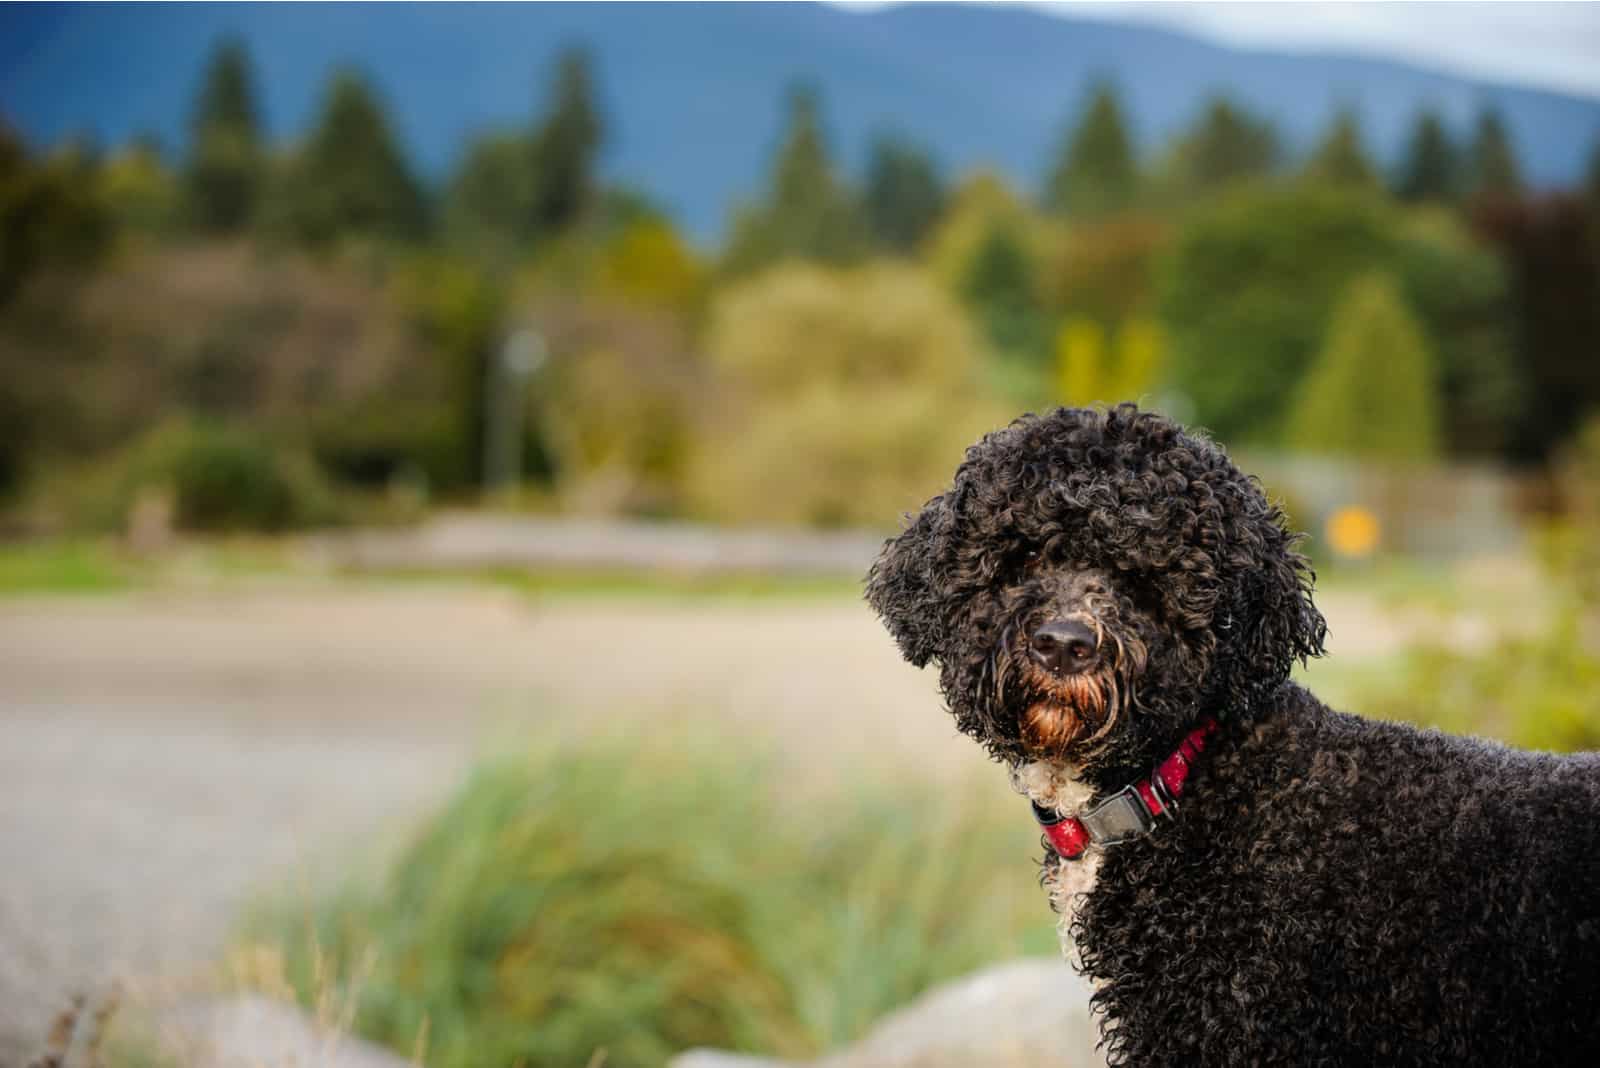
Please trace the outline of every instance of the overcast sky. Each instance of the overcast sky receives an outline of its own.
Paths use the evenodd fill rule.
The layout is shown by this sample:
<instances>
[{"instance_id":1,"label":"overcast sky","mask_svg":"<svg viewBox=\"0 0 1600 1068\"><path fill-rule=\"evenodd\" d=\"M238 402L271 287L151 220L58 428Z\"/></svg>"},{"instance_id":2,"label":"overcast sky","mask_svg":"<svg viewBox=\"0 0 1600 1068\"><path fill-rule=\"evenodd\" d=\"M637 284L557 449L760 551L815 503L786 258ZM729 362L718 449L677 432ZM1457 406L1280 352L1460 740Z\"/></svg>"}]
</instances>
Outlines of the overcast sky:
<instances>
[{"instance_id":1,"label":"overcast sky","mask_svg":"<svg viewBox=\"0 0 1600 1068\"><path fill-rule=\"evenodd\" d=\"M1394 58L1481 78L1506 81L1600 97L1600 3L1502 2L1379 3L1099 2L1095 0L1057 0L1047 5L1071 14L1142 21L1184 30L1229 44L1278 50L1354 51Z\"/></svg>"}]
</instances>

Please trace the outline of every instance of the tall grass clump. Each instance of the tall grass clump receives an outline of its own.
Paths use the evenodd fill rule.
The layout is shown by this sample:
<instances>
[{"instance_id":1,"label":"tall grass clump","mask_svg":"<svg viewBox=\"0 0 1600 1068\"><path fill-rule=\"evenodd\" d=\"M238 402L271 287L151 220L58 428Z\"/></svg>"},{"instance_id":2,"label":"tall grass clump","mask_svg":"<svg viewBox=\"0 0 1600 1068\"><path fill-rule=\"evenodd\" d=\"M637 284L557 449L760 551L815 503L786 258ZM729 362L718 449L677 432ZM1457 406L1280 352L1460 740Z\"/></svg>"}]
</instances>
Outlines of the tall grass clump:
<instances>
[{"instance_id":1,"label":"tall grass clump","mask_svg":"<svg viewBox=\"0 0 1600 1068\"><path fill-rule=\"evenodd\" d=\"M585 1064L602 1049L607 1066L661 1064L675 1052L699 1044L793 1056L811 1055L861 1034L873 1020L935 983L994 960L1053 944L1050 919L1030 875L1030 823L998 782L979 792L850 785L836 793L789 790L777 759L751 759L737 743L662 746L609 740L556 745L483 763L375 882L351 886L305 911L288 904L262 913L250 936L280 945L292 984L307 1002L341 989L355 1000L355 1030L409 1054L423 1033L431 1066Z\"/></svg>"}]
</instances>

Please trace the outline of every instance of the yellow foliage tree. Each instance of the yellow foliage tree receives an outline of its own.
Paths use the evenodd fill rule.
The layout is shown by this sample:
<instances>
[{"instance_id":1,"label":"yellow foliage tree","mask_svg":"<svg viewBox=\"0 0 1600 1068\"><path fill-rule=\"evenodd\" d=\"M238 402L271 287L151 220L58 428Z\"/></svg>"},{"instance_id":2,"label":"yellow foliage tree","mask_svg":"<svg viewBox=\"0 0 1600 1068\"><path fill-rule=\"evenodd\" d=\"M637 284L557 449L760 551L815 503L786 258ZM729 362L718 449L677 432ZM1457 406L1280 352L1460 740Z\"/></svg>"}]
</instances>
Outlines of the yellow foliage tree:
<instances>
[{"instance_id":1,"label":"yellow foliage tree","mask_svg":"<svg viewBox=\"0 0 1600 1068\"><path fill-rule=\"evenodd\" d=\"M1433 353L1422 325L1414 317L1393 277L1375 272L1352 281L1336 306L1322 351L1301 384L1289 421L1288 445L1300 451L1390 462L1419 462L1433 459L1439 451L1439 406Z\"/></svg>"},{"instance_id":2,"label":"yellow foliage tree","mask_svg":"<svg viewBox=\"0 0 1600 1068\"><path fill-rule=\"evenodd\" d=\"M939 491L967 445L1005 418L976 391L981 349L959 307L917 268L884 262L844 270L796 263L776 268L725 291L714 306L707 352L721 392L706 405L692 481L697 510L713 518L824 525L887 524Z\"/></svg>"},{"instance_id":3,"label":"yellow foliage tree","mask_svg":"<svg viewBox=\"0 0 1600 1068\"><path fill-rule=\"evenodd\" d=\"M141 142L111 158L102 170L100 177L102 195L113 216L130 230L141 232L160 231L171 227L177 218L179 189L176 178L164 165L153 145Z\"/></svg>"},{"instance_id":4,"label":"yellow foliage tree","mask_svg":"<svg viewBox=\"0 0 1600 1068\"><path fill-rule=\"evenodd\" d=\"M692 305L699 297L704 273L692 250L685 244L670 223L663 219L647 218L628 225L608 243L602 252L598 272L601 289L627 300L670 308L684 309Z\"/></svg>"},{"instance_id":5,"label":"yellow foliage tree","mask_svg":"<svg viewBox=\"0 0 1600 1068\"><path fill-rule=\"evenodd\" d=\"M1063 324L1058 334L1056 347L1060 397L1066 404L1081 405L1109 399L1103 388L1110 376L1105 353L1105 332L1097 322L1083 318L1072 318Z\"/></svg>"},{"instance_id":6,"label":"yellow foliage tree","mask_svg":"<svg viewBox=\"0 0 1600 1068\"><path fill-rule=\"evenodd\" d=\"M1162 369L1164 342L1158 326L1147 319L1131 319L1124 322L1117 333L1114 348L1108 346L1105 332L1098 322L1086 318L1072 318L1065 322L1058 334L1056 347L1059 395L1063 402L1072 405L1084 405L1100 402L1110 404L1126 400L1138 400L1157 384Z\"/></svg>"},{"instance_id":7,"label":"yellow foliage tree","mask_svg":"<svg viewBox=\"0 0 1600 1068\"><path fill-rule=\"evenodd\" d=\"M927 259L938 279L951 292L959 292L967 280L973 261L986 240L998 229L1017 234L1027 243L1029 255L1039 255L1048 236L1061 228L1035 214L1001 176L992 172L982 171L968 177L953 194L948 208L926 244Z\"/></svg>"}]
</instances>

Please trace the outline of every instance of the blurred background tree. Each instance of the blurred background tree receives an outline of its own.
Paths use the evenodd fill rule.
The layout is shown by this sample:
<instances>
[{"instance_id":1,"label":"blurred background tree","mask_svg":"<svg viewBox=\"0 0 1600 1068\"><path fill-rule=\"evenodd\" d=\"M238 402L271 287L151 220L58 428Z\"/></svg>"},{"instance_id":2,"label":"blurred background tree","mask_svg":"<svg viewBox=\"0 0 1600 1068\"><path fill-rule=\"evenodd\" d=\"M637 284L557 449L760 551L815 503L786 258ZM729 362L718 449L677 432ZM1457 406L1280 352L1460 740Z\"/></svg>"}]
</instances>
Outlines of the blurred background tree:
<instances>
[{"instance_id":1,"label":"blurred background tree","mask_svg":"<svg viewBox=\"0 0 1600 1068\"><path fill-rule=\"evenodd\" d=\"M1394 281L1382 274L1364 275L1350 283L1334 308L1325 343L1302 382L1290 412L1288 444L1306 452L1415 464L1437 458L1439 444L1437 400L1432 353L1420 327Z\"/></svg>"},{"instance_id":2,"label":"blurred background tree","mask_svg":"<svg viewBox=\"0 0 1600 1068\"><path fill-rule=\"evenodd\" d=\"M1502 117L1496 109L1486 107L1479 112L1474 137L1469 150L1468 192L1473 195L1511 196L1520 193L1523 188L1519 165Z\"/></svg>"},{"instance_id":3,"label":"blurred background tree","mask_svg":"<svg viewBox=\"0 0 1600 1068\"><path fill-rule=\"evenodd\" d=\"M548 103L543 117L526 129L492 132L472 139L445 190L441 212L446 239L457 249L506 266L533 245L557 237L597 210L605 194L595 173L598 154L604 143L604 123L595 100L591 59L582 49L568 49L558 56L548 92Z\"/></svg>"},{"instance_id":4,"label":"blurred background tree","mask_svg":"<svg viewBox=\"0 0 1600 1068\"><path fill-rule=\"evenodd\" d=\"M1345 184L1364 189L1374 189L1379 183L1378 174L1366 147L1359 114L1353 107L1345 106L1337 112L1322 140L1307 162L1303 173L1308 179L1333 184Z\"/></svg>"},{"instance_id":5,"label":"blurred background tree","mask_svg":"<svg viewBox=\"0 0 1600 1068\"><path fill-rule=\"evenodd\" d=\"M69 299L77 281L68 277L65 291L44 295L38 304L19 315L14 307L30 284L69 272L87 272L101 259L113 235L113 221L101 192L99 171L87 154L67 148L46 160L33 160L19 137L0 120L0 326L0 445L0 503L17 496L51 439L50 427L60 416L53 380L66 362L55 343L61 331L58 302Z\"/></svg>"},{"instance_id":6,"label":"blurred background tree","mask_svg":"<svg viewBox=\"0 0 1600 1068\"><path fill-rule=\"evenodd\" d=\"M832 263L848 263L858 260L867 252L866 226L852 194L836 174L821 124L819 94L814 88L803 85L793 88L788 95L786 129L773 164L765 200L739 209L735 214L723 266L729 274L748 273L788 257Z\"/></svg>"},{"instance_id":7,"label":"blurred background tree","mask_svg":"<svg viewBox=\"0 0 1600 1068\"><path fill-rule=\"evenodd\" d=\"M873 237L882 248L902 254L913 253L931 230L944 210L946 194L941 174L932 156L925 148L890 134L883 134L873 139L861 204Z\"/></svg>"},{"instance_id":8,"label":"blurred background tree","mask_svg":"<svg viewBox=\"0 0 1600 1068\"><path fill-rule=\"evenodd\" d=\"M953 294L959 295L971 270L971 265L978 251L996 228L1008 228L1022 240L1031 241L1045 229L1041 221L1000 174L980 170L957 184L947 201L946 209L930 235L925 248L925 260L941 283Z\"/></svg>"},{"instance_id":9,"label":"blurred background tree","mask_svg":"<svg viewBox=\"0 0 1600 1068\"><path fill-rule=\"evenodd\" d=\"M1159 329L1150 320L1138 319L1127 321L1113 338L1095 321L1083 317L1066 320L1057 335L1056 344L1059 401L1068 405L1114 404L1124 400L1144 400L1158 382L1162 369L1163 343Z\"/></svg>"},{"instance_id":10,"label":"blurred background tree","mask_svg":"<svg viewBox=\"0 0 1600 1068\"><path fill-rule=\"evenodd\" d=\"M1133 143L1115 84L1104 79L1091 87L1086 106L1067 129L1046 182L1043 200L1048 209L1060 214L1089 218L1103 216L1129 207L1139 193L1139 174Z\"/></svg>"},{"instance_id":11,"label":"blurred background tree","mask_svg":"<svg viewBox=\"0 0 1600 1068\"><path fill-rule=\"evenodd\" d=\"M1463 185L1462 161L1439 112L1427 109L1418 115L1403 158L1396 175L1394 189L1397 196L1404 201L1450 201L1460 193Z\"/></svg>"},{"instance_id":12,"label":"blurred background tree","mask_svg":"<svg viewBox=\"0 0 1600 1068\"><path fill-rule=\"evenodd\" d=\"M1569 438L1600 399L1600 360L1596 359L1600 325L1600 252L1589 237L1587 210L1581 198L1570 194L1482 204L1473 215L1476 230L1500 251L1509 280L1515 354L1525 398L1511 425L1507 446L1511 455L1526 462L1547 459Z\"/></svg>"},{"instance_id":13,"label":"blurred background tree","mask_svg":"<svg viewBox=\"0 0 1600 1068\"><path fill-rule=\"evenodd\" d=\"M1046 322L1037 301L1036 269L1028 249L1014 227L999 219L992 223L967 264L960 294L973 310L989 342L999 353L1031 363L1040 359L1045 341Z\"/></svg>"},{"instance_id":14,"label":"blurred background tree","mask_svg":"<svg viewBox=\"0 0 1600 1068\"><path fill-rule=\"evenodd\" d=\"M811 264L779 267L726 290L715 304L706 355L721 384L717 403L706 407L692 478L698 511L734 521L755 518L831 526L888 521L921 503L979 432L995 424L1001 413L978 394L981 353L957 305L911 267L877 264L836 273Z\"/></svg>"},{"instance_id":15,"label":"blurred background tree","mask_svg":"<svg viewBox=\"0 0 1600 1068\"><path fill-rule=\"evenodd\" d=\"M592 206L596 190L594 172L596 156L602 142L603 127L593 94L589 55L581 49L567 49L558 59L549 114L532 139L533 154L530 231L537 235L558 233L575 224Z\"/></svg>"},{"instance_id":16,"label":"blurred background tree","mask_svg":"<svg viewBox=\"0 0 1600 1068\"><path fill-rule=\"evenodd\" d=\"M695 251L664 216L646 213L621 226L606 241L600 254L596 285L605 294L636 303L690 314L696 311L704 294L706 271Z\"/></svg>"},{"instance_id":17,"label":"blurred background tree","mask_svg":"<svg viewBox=\"0 0 1600 1068\"><path fill-rule=\"evenodd\" d=\"M102 252L110 236L112 222L98 189L99 170L93 158L69 146L45 161L33 159L17 134L0 120L0 310L36 272L52 265L88 268Z\"/></svg>"},{"instance_id":18,"label":"blurred background tree","mask_svg":"<svg viewBox=\"0 0 1600 1068\"><path fill-rule=\"evenodd\" d=\"M1372 270L1391 271L1414 306L1442 362L1439 371L1449 444L1471 450L1484 434L1491 443L1504 435L1517 399L1508 383L1509 352L1498 326L1503 320L1504 280L1495 263L1446 218L1421 226L1407 226L1379 196L1322 184L1234 191L1182 229L1162 272L1160 313L1172 340L1172 383L1194 401L1197 418L1225 438L1264 444L1279 443L1289 421L1288 401L1320 348L1335 301L1353 279Z\"/></svg>"},{"instance_id":19,"label":"blurred background tree","mask_svg":"<svg viewBox=\"0 0 1600 1068\"><path fill-rule=\"evenodd\" d=\"M146 134L134 139L125 149L108 160L103 169L101 181L106 207L119 229L131 235L157 236L169 233L179 223L180 193L178 182L168 166L161 144L154 134Z\"/></svg>"},{"instance_id":20,"label":"blurred background tree","mask_svg":"<svg viewBox=\"0 0 1600 1068\"><path fill-rule=\"evenodd\" d=\"M1586 181L1583 188L1591 211L1600 219L1600 143L1597 144L1591 154L1587 171Z\"/></svg>"},{"instance_id":21,"label":"blurred background tree","mask_svg":"<svg viewBox=\"0 0 1600 1068\"><path fill-rule=\"evenodd\" d=\"M265 160L253 74L247 50L242 40L228 39L217 44L209 64L190 121L190 149L185 175L185 203L190 224L205 233L238 233L251 223L257 209L265 173Z\"/></svg>"},{"instance_id":22,"label":"blurred background tree","mask_svg":"<svg viewBox=\"0 0 1600 1068\"><path fill-rule=\"evenodd\" d=\"M1429 431L1439 457L1546 463L1599 401L1589 309L1600 305L1600 152L1588 192L1530 193L1504 115L1484 106L1467 149L1458 153L1438 112L1421 111L1386 188L1353 99L1333 112L1319 141L1300 157L1247 99L1218 92L1152 156L1164 162L1146 176L1121 93L1109 78L1086 85L1035 200L1018 194L1001 173L981 170L948 181L929 147L882 130L864 144L854 182L827 139L818 91L801 84L786 95L764 190L736 211L720 246L684 233L649 193L605 177L606 121L592 57L580 46L554 52L527 122L479 133L432 186L370 81L353 68L334 73L304 138L290 148L266 144L250 57L241 41L218 42L190 108L192 138L175 169L155 142L138 139L101 156L86 139L42 152L0 133L5 256L0 265L0 341L12 488L30 471L113 453L173 414L239 422L304 446L336 486L377 493L397 478L449 497L478 485L491 359L512 331L534 327L558 340L524 404L523 470L554 506L753 515L769 503L705 508L695 482L702 435L719 423L703 411L742 395L709 348L728 291L797 260L845 278L880 254L927 280L967 326L978 398L1011 409L1143 395L1241 445L1277 449L1308 445L1294 433L1312 381L1339 381L1333 338L1349 313L1358 279L1383 274L1431 354ZM811 411L847 438L836 397ZM639 433L611 433L594 422L615 416Z\"/></svg>"},{"instance_id":23,"label":"blurred background tree","mask_svg":"<svg viewBox=\"0 0 1600 1068\"><path fill-rule=\"evenodd\" d=\"M1280 155L1278 136L1269 122L1251 114L1229 97L1219 94L1211 99L1194 127L1178 141L1168 166L1171 172L1169 180L1192 196L1214 191L1237 181L1267 175L1277 167Z\"/></svg>"},{"instance_id":24,"label":"blurred background tree","mask_svg":"<svg viewBox=\"0 0 1600 1068\"><path fill-rule=\"evenodd\" d=\"M1067 231L1046 241L1039 272L1042 299L1049 311L1058 316L1081 316L1095 320L1109 331L1128 318L1154 315L1156 267L1171 241L1172 227L1159 216L1127 213L1100 222L1075 224Z\"/></svg>"},{"instance_id":25,"label":"blurred background tree","mask_svg":"<svg viewBox=\"0 0 1600 1068\"><path fill-rule=\"evenodd\" d=\"M418 240L427 228L427 207L422 189L414 177L375 92L361 73L344 69L334 74L327 88L320 115L306 144L286 164L270 222L306 244L324 246L346 239Z\"/></svg>"},{"instance_id":26,"label":"blurred background tree","mask_svg":"<svg viewBox=\"0 0 1600 1068\"><path fill-rule=\"evenodd\" d=\"M475 251L501 261L513 258L532 236L534 184L534 151L530 135L518 132L480 136L471 142L448 185L443 198L442 224L446 237L455 248Z\"/></svg>"}]
</instances>

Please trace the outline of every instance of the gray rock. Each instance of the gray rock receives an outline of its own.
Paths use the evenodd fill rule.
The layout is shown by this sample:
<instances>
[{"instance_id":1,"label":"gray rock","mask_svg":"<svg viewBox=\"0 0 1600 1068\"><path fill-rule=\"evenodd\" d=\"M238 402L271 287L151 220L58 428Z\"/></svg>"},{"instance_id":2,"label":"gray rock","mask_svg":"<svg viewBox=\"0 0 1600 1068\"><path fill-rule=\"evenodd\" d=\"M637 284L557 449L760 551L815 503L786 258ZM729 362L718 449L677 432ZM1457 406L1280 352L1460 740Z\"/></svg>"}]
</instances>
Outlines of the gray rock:
<instances>
[{"instance_id":1,"label":"gray rock","mask_svg":"<svg viewBox=\"0 0 1600 1068\"><path fill-rule=\"evenodd\" d=\"M733 1053L712 1049L693 1049L680 1054L669 1063L669 1068L789 1068L790 1062L743 1054Z\"/></svg>"},{"instance_id":2,"label":"gray rock","mask_svg":"<svg viewBox=\"0 0 1600 1068\"><path fill-rule=\"evenodd\" d=\"M1058 958L1023 959L999 965L937 987L881 1021L866 1037L849 1047L812 1064L814 1068L969 1068L975 1064L993 1068L1052 1065L1062 1068L1091 1068L1105 1063L1095 1047L1099 1035L1089 1012L1090 987ZM671 1068L799 1068L789 1063L707 1050L692 1050L671 1061Z\"/></svg>"},{"instance_id":3,"label":"gray rock","mask_svg":"<svg viewBox=\"0 0 1600 1068\"><path fill-rule=\"evenodd\" d=\"M411 1062L384 1048L320 1025L297 1006L255 994L211 999L195 999L162 1009L155 1017L155 1034L161 1046L181 1068L258 1068L262 1066L304 1068L409 1068Z\"/></svg>"}]
</instances>

